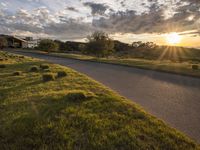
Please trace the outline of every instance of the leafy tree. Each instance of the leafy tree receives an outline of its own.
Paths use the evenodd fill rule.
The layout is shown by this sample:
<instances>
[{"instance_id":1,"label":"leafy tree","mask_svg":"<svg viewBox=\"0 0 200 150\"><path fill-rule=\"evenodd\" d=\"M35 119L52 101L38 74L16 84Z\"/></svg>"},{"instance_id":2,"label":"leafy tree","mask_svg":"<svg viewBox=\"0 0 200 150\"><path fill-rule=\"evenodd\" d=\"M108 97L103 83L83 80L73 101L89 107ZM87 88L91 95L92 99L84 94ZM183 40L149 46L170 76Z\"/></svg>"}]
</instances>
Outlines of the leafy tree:
<instances>
[{"instance_id":1,"label":"leafy tree","mask_svg":"<svg viewBox=\"0 0 200 150\"><path fill-rule=\"evenodd\" d=\"M114 51L114 44L113 40L109 38L108 34L107 34L103 32L95 32L90 36L88 36L88 41L89 41L87 45L87 48L85 50L86 53L95 55L99 57L102 57L107 56L113 53Z\"/></svg>"},{"instance_id":2,"label":"leafy tree","mask_svg":"<svg viewBox=\"0 0 200 150\"><path fill-rule=\"evenodd\" d=\"M61 51L64 51L68 49L67 44L66 46L65 42L58 40L54 40L54 42L58 44L59 48L57 48Z\"/></svg>"},{"instance_id":3,"label":"leafy tree","mask_svg":"<svg viewBox=\"0 0 200 150\"><path fill-rule=\"evenodd\" d=\"M5 38L1 37L0 38L0 49L4 49L2 48L7 47L7 40Z\"/></svg>"},{"instance_id":4,"label":"leafy tree","mask_svg":"<svg viewBox=\"0 0 200 150\"><path fill-rule=\"evenodd\" d=\"M114 43L114 48L116 52L122 52L131 50L132 48L129 44L125 43L115 40Z\"/></svg>"},{"instance_id":5,"label":"leafy tree","mask_svg":"<svg viewBox=\"0 0 200 150\"><path fill-rule=\"evenodd\" d=\"M67 41L66 40L65 45L67 51L76 52L82 52L85 48L86 43L71 41Z\"/></svg>"},{"instance_id":6,"label":"leafy tree","mask_svg":"<svg viewBox=\"0 0 200 150\"><path fill-rule=\"evenodd\" d=\"M41 40L39 44L39 49L42 50L49 52L53 52L58 51L59 45L55 42L53 40L47 39L43 39L45 40Z\"/></svg>"},{"instance_id":7,"label":"leafy tree","mask_svg":"<svg viewBox=\"0 0 200 150\"><path fill-rule=\"evenodd\" d=\"M141 47L142 43L143 45L142 41L136 41L138 42L133 42L132 45L132 47L136 48Z\"/></svg>"},{"instance_id":8,"label":"leafy tree","mask_svg":"<svg viewBox=\"0 0 200 150\"><path fill-rule=\"evenodd\" d=\"M152 42L148 42L144 43L141 41L136 41L138 42L133 42L132 45L133 48L146 48L151 49L156 47L156 44Z\"/></svg>"}]
</instances>

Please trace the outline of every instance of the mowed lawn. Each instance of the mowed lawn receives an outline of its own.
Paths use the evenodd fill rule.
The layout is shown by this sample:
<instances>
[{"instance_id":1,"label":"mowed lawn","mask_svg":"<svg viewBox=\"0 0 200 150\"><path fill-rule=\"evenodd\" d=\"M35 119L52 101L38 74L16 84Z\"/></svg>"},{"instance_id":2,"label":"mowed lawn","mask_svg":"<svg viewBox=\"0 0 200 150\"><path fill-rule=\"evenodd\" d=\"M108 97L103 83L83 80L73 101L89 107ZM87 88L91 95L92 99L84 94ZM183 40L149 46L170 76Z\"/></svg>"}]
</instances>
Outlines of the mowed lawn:
<instances>
[{"instance_id":1,"label":"mowed lawn","mask_svg":"<svg viewBox=\"0 0 200 150\"><path fill-rule=\"evenodd\" d=\"M17 149L21 150L34 149L47 149L96 150L100 149L111 150L135 149L146 150L193 150L199 149L198 145L193 141L178 131L170 127L163 122L143 111L140 107L88 77L73 70L62 66L48 63L42 60L10 54L4 52L0 52L0 149ZM44 74L49 74L55 76L54 80L45 82L42 78ZM68 75L61 77L57 77L57 72L64 71ZM43 69L38 66L45 64L47 68ZM32 66L40 69L29 71Z\"/></svg>"}]
</instances>

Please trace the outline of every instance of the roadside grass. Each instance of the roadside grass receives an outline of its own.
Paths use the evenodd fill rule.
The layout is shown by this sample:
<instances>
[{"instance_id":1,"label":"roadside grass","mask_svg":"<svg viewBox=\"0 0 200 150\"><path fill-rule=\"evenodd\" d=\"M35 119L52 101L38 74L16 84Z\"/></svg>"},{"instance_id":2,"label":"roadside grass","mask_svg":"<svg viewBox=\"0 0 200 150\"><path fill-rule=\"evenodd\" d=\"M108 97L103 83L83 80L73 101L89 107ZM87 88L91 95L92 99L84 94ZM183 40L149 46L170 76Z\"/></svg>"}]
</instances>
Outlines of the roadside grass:
<instances>
[{"instance_id":1,"label":"roadside grass","mask_svg":"<svg viewBox=\"0 0 200 150\"><path fill-rule=\"evenodd\" d=\"M106 63L123 65L133 67L144 69L159 71L184 75L196 77L200 77L200 69L193 69L193 67L194 65L199 66L198 68L200 68L200 63L199 61L177 61L167 60L163 60L136 58L123 58L115 56L110 57L106 58L99 58L97 57L80 54L62 53L47 53L49 54L48 55L61 57L75 59L87 61L101 62ZM38 53L47 54L43 52L35 50L29 51L28 49L29 52ZM28 50L24 50L22 51L26 51Z\"/></svg>"},{"instance_id":2,"label":"roadside grass","mask_svg":"<svg viewBox=\"0 0 200 150\"><path fill-rule=\"evenodd\" d=\"M192 67L194 64L194 63L190 62L175 62L168 60L151 60L139 58L117 58L115 57L101 58L79 54L58 53L57 53L50 53L49 55L75 59L90 61L102 62L107 63L124 65L134 67L145 69L153 70L157 71L161 71L170 73L174 73L184 75L192 76L196 77L200 77L200 69L193 69ZM195 66L196 65L200 66L200 63L196 62L195 61Z\"/></svg>"},{"instance_id":3,"label":"roadside grass","mask_svg":"<svg viewBox=\"0 0 200 150\"><path fill-rule=\"evenodd\" d=\"M192 140L178 131L166 125L163 121L159 120L145 112L137 105L114 92L86 76L68 68L53 64L48 63L42 60L25 57L18 61L20 56L9 54L4 52L0 52L1 59L8 58L0 63L7 65L6 68L0 68L0 149L70 149L74 150L78 149L87 150L102 149L107 150L126 149L155 150L153 149L168 150L195 150L200 147ZM29 72L30 66L39 66L42 64L48 64L50 72L55 75L60 71L66 72L67 76L61 78L57 78L53 81L43 82L42 77L46 72L42 69L37 72ZM12 76L14 71L21 71L23 74L19 76Z\"/></svg>"}]
</instances>

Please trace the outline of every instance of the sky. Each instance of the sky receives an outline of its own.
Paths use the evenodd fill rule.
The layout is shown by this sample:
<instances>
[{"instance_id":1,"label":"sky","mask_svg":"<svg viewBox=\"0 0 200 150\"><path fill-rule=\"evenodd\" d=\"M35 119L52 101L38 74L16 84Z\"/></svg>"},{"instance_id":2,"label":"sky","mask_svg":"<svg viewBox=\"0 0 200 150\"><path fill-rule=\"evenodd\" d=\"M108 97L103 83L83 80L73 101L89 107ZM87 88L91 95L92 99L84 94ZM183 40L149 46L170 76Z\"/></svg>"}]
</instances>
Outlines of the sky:
<instances>
[{"instance_id":1,"label":"sky","mask_svg":"<svg viewBox=\"0 0 200 150\"><path fill-rule=\"evenodd\" d=\"M0 34L9 34L21 36L32 36L36 38L50 38L62 40L66 40L85 41L86 37L95 31L103 31L109 34L113 39L128 43L131 43L135 41L151 41L161 45L165 45L169 44L166 39L170 33L175 32L178 34L181 40L179 43L176 43L177 46L200 47L200 0L123 0L48 0L0 0Z\"/></svg>"}]
</instances>

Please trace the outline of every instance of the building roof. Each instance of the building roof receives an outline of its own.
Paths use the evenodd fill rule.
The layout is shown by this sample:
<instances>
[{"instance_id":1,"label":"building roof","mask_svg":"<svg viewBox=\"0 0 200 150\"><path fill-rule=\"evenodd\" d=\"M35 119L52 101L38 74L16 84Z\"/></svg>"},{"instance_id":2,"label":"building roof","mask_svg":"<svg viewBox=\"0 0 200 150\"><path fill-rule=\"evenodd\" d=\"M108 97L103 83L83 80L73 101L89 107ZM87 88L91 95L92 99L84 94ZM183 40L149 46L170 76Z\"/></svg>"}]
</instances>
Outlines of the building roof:
<instances>
[{"instance_id":1,"label":"building roof","mask_svg":"<svg viewBox=\"0 0 200 150\"><path fill-rule=\"evenodd\" d=\"M25 42L29 42L25 40L18 37L12 36L14 38L20 41Z\"/></svg>"},{"instance_id":2,"label":"building roof","mask_svg":"<svg viewBox=\"0 0 200 150\"><path fill-rule=\"evenodd\" d=\"M15 36L9 35L5 35L1 34L0 37L11 38L13 38L19 41L26 42L27 42L27 41L21 38Z\"/></svg>"}]
</instances>

